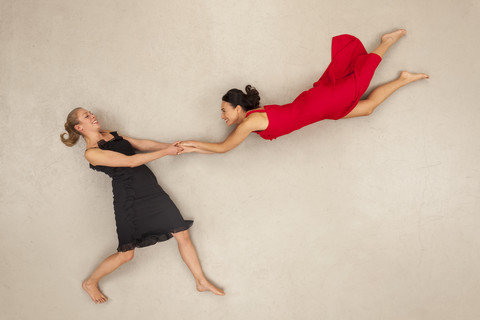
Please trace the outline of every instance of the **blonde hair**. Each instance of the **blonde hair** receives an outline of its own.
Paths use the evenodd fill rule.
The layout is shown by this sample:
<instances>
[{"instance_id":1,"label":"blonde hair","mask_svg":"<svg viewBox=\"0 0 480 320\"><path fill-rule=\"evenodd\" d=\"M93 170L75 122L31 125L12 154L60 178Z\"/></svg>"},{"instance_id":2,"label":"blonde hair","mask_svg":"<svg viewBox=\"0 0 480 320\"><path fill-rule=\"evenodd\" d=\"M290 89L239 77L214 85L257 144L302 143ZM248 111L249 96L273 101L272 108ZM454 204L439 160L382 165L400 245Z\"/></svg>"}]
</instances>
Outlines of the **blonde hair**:
<instances>
[{"instance_id":1,"label":"blonde hair","mask_svg":"<svg viewBox=\"0 0 480 320\"><path fill-rule=\"evenodd\" d=\"M81 135L78 131L74 128L79 122L77 114L77 111L81 109L82 108L75 108L68 114L66 122L64 126L66 131L66 133L62 133L60 136L61 140L66 146L71 147L76 144ZM68 134L68 138L64 138L65 134Z\"/></svg>"}]
</instances>

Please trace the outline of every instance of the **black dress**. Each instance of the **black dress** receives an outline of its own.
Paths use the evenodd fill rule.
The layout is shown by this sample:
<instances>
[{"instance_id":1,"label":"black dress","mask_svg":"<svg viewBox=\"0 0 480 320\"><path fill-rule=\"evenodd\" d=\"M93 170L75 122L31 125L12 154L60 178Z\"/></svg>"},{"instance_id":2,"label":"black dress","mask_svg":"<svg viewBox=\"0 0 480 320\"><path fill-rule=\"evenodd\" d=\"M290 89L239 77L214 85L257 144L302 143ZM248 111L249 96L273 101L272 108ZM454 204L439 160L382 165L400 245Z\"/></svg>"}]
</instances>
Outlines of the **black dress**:
<instances>
[{"instance_id":1,"label":"black dress","mask_svg":"<svg viewBox=\"0 0 480 320\"><path fill-rule=\"evenodd\" d=\"M144 247L172 238L171 233L187 230L194 222L190 220L184 220L179 211L171 199L159 185L154 174L147 166L143 165L136 167L120 167L94 166L90 164L91 169L106 173L112 178L115 217L119 244L117 250L123 252L131 250L137 247ZM100 149L118 152L130 156L136 154L130 143L115 132L110 133L115 137L110 141L100 140L97 145Z\"/></svg>"}]
</instances>

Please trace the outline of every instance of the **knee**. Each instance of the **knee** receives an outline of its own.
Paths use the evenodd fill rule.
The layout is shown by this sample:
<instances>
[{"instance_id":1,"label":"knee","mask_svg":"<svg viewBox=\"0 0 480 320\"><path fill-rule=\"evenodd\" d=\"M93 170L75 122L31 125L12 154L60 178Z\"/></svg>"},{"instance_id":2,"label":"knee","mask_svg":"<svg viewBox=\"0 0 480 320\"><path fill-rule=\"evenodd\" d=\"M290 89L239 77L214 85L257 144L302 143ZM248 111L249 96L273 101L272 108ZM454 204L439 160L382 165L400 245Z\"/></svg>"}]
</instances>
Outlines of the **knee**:
<instances>
[{"instance_id":1,"label":"knee","mask_svg":"<svg viewBox=\"0 0 480 320\"><path fill-rule=\"evenodd\" d=\"M119 252L119 257L121 260L121 261L125 263L131 261L134 257L134 250L128 250L130 251L123 252Z\"/></svg>"},{"instance_id":2,"label":"knee","mask_svg":"<svg viewBox=\"0 0 480 320\"><path fill-rule=\"evenodd\" d=\"M374 107L371 107L367 108L364 112L364 116L368 116L372 114L374 110Z\"/></svg>"},{"instance_id":3,"label":"knee","mask_svg":"<svg viewBox=\"0 0 480 320\"><path fill-rule=\"evenodd\" d=\"M172 233L172 234L176 240L180 243L186 242L190 240L189 235L188 229L184 231L179 232L175 233Z\"/></svg>"}]
</instances>

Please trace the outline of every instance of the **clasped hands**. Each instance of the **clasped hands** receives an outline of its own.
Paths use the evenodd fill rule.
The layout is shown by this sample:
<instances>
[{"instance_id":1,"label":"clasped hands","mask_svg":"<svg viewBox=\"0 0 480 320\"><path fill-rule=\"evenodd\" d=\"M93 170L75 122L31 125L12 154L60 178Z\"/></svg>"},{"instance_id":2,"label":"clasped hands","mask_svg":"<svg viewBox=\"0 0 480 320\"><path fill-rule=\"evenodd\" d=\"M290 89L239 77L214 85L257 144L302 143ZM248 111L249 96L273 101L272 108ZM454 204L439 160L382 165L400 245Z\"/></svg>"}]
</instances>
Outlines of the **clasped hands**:
<instances>
[{"instance_id":1,"label":"clasped hands","mask_svg":"<svg viewBox=\"0 0 480 320\"><path fill-rule=\"evenodd\" d=\"M176 141L167 147L167 154L170 155L179 155L185 153L195 152L197 148L196 149L194 141Z\"/></svg>"}]
</instances>

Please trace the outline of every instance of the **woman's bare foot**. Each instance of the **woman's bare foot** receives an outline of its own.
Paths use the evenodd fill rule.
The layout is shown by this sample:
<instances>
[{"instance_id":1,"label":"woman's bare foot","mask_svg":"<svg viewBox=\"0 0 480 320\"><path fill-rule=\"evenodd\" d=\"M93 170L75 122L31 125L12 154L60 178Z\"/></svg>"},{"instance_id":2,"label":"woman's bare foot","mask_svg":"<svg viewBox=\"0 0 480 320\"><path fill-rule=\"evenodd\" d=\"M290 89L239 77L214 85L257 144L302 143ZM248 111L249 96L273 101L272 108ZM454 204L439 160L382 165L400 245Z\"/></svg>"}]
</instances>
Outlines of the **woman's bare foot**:
<instances>
[{"instance_id":1,"label":"woman's bare foot","mask_svg":"<svg viewBox=\"0 0 480 320\"><path fill-rule=\"evenodd\" d=\"M85 280L82 284L82 288L88 293L91 298L96 304L98 303L102 303L107 302L108 298L104 296L98 287L98 284L91 281Z\"/></svg>"},{"instance_id":2,"label":"woman's bare foot","mask_svg":"<svg viewBox=\"0 0 480 320\"><path fill-rule=\"evenodd\" d=\"M429 79L430 77L429 75L422 73L411 73L406 71L402 71L400 75L399 79L406 81L408 83L416 81L422 79Z\"/></svg>"},{"instance_id":3,"label":"woman's bare foot","mask_svg":"<svg viewBox=\"0 0 480 320\"><path fill-rule=\"evenodd\" d=\"M382 42L389 41L393 42L391 43L393 44L406 34L406 30L404 29L400 29L391 33L385 34L381 37Z\"/></svg>"},{"instance_id":4,"label":"woman's bare foot","mask_svg":"<svg viewBox=\"0 0 480 320\"><path fill-rule=\"evenodd\" d=\"M202 281L197 281L197 290L201 292L208 291L210 291L215 294L218 295L224 296L225 294L225 292L223 290L219 289L212 284L207 280L206 279Z\"/></svg>"}]
</instances>

